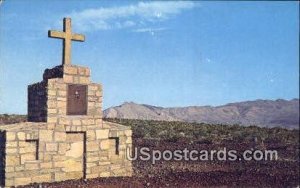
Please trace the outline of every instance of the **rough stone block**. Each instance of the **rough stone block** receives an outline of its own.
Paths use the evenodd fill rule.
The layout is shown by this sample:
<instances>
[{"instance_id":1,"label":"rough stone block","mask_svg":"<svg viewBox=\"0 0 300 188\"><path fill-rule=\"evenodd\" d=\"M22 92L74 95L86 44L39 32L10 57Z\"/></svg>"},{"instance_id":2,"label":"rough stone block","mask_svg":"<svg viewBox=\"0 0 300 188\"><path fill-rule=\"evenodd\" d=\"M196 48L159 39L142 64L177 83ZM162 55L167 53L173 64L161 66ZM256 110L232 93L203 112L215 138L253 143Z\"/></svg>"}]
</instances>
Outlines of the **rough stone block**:
<instances>
[{"instance_id":1,"label":"rough stone block","mask_svg":"<svg viewBox=\"0 0 300 188\"><path fill-rule=\"evenodd\" d=\"M64 75L64 81L67 83L73 83L73 76L69 75Z\"/></svg>"},{"instance_id":2,"label":"rough stone block","mask_svg":"<svg viewBox=\"0 0 300 188\"><path fill-rule=\"evenodd\" d=\"M33 154L28 153L30 154L22 154L21 157L21 164L25 164L26 161L32 161L36 160L36 155L32 153Z\"/></svg>"},{"instance_id":3,"label":"rough stone block","mask_svg":"<svg viewBox=\"0 0 300 188\"><path fill-rule=\"evenodd\" d=\"M67 94L67 92L62 90L59 90L58 93L59 96L61 96L65 97Z\"/></svg>"},{"instance_id":4,"label":"rough stone block","mask_svg":"<svg viewBox=\"0 0 300 188\"><path fill-rule=\"evenodd\" d=\"M72 121L72 124L75 125L81 125L81 120L76 119Z\"/></svg>"},{"instance_id":5,"label":"rough stone block","mask_svg":"<svg viewBox=\"0 0 300 188\"><path fill-rule=\"evenodd\" d=\"M48 141L46 142L52 141L53 133L53 131L49 130L40 130L39 133L39 137L40 141Z\"/></svg>"},{"instance_id":6,"label":"rough stone block","mask_svg":"<svg viewBox=\"0 0 300 188\"><path fill-rule=\"evenodd\" d=\"M84 67L78 67L78 71L79 75L86 76L90 76L89 72L90 74L90 72L88 68Z\"/></svg>"},{"instance_id":7,"label":"rough stone block","mask_svg":"<svg viewBox=\"0 0 300 188\"><path fill-rule=\"evenodd\" d=\"M88 164L90 162L95 162L99 161L99 156L94 156L96 157L88 157L87 160Z\"/></svg>"},{"instance_id":8,"label":"rough stone block","mask_svg":"<svg viewBox=\"0 0 300 188\"><path fill-rule=\"evenodd\" d=\"M90 84L88 88L89 90L90 91L97 91L98 89L97 85L95 84L91 84L91 86Z\"/></svg>"},{"instance_id":9,"label":"rough stone block","mask_svg":"<svg viewBox=\"0 0 300 188\"><path fill-rule=\"evenodd\" d=\"M21 185L25 185L31 183L32 181L31 182L31 177L21 177L19 178L15 178L14 183L14 185L18 186Z\"/></svg>"},{"instance_id":10,"label":"rough stone block","mask_svg":"<svg viewBox=\"0 0 300 188\"><path fill-rule=\"evenodd\" d=\"M44 156L44 162L47 162L52 161L52 155L46 154Z\"/></svg>"},{"instance_id":11,"label":"rough stone block","mask_svg":"<svg viewBox=\"0 0 300 188\"><path fill-rule=\"evenodd\" d=\"M60 84L56 83L56 88L60 91L66 91L67 85L64 83Z\"/></svg>"},{"instance_id":12,"label":"rough stone block","mask_svg":"<svg viewBox=\"0 0 300 188\"><path fill-rule=\"evenodd\" d=\"M15 156L7 155L6 158L6 166L16 166L20 165L20 160L19 156Z\"/></svg>"},{"instance_id":13,"label":"rough stone block","mask_svg":"<svg viewBox=\"0 0 300 188\"><path fill-rule=\"evenodd\" d=\"M52 164L54 163L50 162L43 162L45 163L40 163L40 167L43 169L47 169L52 168Z\"/></svg>"},{"instance_id":14,"label":"rough stone block","mask_svg":"<svg viewBox=\"0 0 300 188\"><path fill-rule=\"evenodd\" d=\"M89 174L85 177L88 179L91 179L99 177L98 173L94 173L96 174Z\"/></svg>"},{"instance_id":15,"label":"rough stone block","mask_svg":"<svg viewBox=\"0 0 300 188\"><path fill-rule=\"evenodd\" d=\"M125 130L124 133L126 136L131 137L132 135L132 130Z\"/></svg>"},{"instance_id":16,"label":"rough stone block","mask_svg":"<svg viewBox=\"0 0 300 188\"><path fill-rule=\"evenodd\" d=\"M16 133L14 132L6 132L6 140L8 141L12 141L16 139Z\"/></svg>"},{"instance_id":17,"label":"rough stone block","mask_svg":"<svg viewBox=\"0 0 300 188\"><path fill-rule=\"evenodd\" d=\"M98 165L95 163L87 163L86 166L88 168L93 167Z\"/></svg>"},{"instance_id":18,"label":"rough stone block","mask_svg":"<svg viewBox=\"0 0 300 188\"><path fill-rule=\"evenodd\" d=\"M55 181L62 181L66 180L66 174L63 172L58 172L56 173L55 174Z\"/></svg>"},{"instance_id":19,"label":"rough stone block","mask_svg":"<svg viewBox=\"0 0 300 188\"><path fill-rule=\"evenodd\" d=\"M110 143L108 139L106 140L102 140L100 143L100 147L102 150L106 150L109 149L110 145Z\"/></svg>"},{"instance_id":20,"label":"rough stone block","mask_svg":"<svg viewBox=\"0 0 300 188\"><path fill-rule=\"evenodd\" d=\"M21 140L25 140L25 136L26 137L24 132L18 132L17 135L18 139Z\"/></svg>"},{"instance_id":21,"label":"rough stone block","mask_svg":"<svg viewBox=\"0 0 300 188\"><path fill-rule=\"evenodd\" d=\"M14 148L18 146L18 143L13 141L9 141L11 142L6 142L6 148Z\"/></svg>"},{"instance_id":22,"label":"rough stone block","mask_svg":"<svg viewBox=\"0 0 300 188\"><path fill-rule=\"evenodd\" d=\"M36 151L36 144L34 143L27 143L26 147L22 148L19 148L19 152L20 154L29 153L35 153Z\"/></svg>"},{"instance_id":23,"label":"rough stone block","mask_svg":"<svg viewBox=\"0 0 300 188\"><path fill-rule=\"evenodd\" d=\"M65 161L57 161L59 162L54 162L54 167L57 168L61 168L65 167Z\"/></svg>"},{"instance_id":24,"label":"rough stone block","mask_svg":"<svg viewBox=\"0 0 300 188\"><path fill-rule=\"evenodd\" d=\"M90 81L88 77L84 77L83 76L79 77L79 80L80 84L88 84Z\"/></svg>"},{"instance_id":25,"label":"rough stone block","mask_svg":"<svg viewBox=\"0 0 300 188\"><path fill-rule=\"evenodd\" d=\"M126 142L126 144L132 144L132 137L127 137Z\"/></svg>"},{"instance_id":26,"label":"rough stone block","mask_svg":"<svg viewBox=\"0 0 300 188\"><path fill-rule=\"evenodd\" d=\"M5 170L5 172L14 172L15 170L15 168L13 167L6 167Z\"/></svg>"},{"instance_id":27,"label":"rough stone block","mask_svg":"<svg viewBox=\"0 0 300 188\"><path fill-rule=\"evenodd\" d=\"M61 115L66 115L66 108L62 108L64 109L58 109L58 114Z\"/></svg>"},{"instance_id":28,"label":"rough stone block","mask_svg":"<svg viewBox=\"0 0 300 188\"><path fill-rule=\"evenodd\" d=\"M87 151L99 151L99 145L97 141L89 141L91 142L87 142Z\"/></svg>"},{"instance_id":29,"label":"rough stone block","mask_svg":"<svg viewBox=\"0 0 300 188\"><path fill-rule=\"evenodd\" d=\"M101 172L100 175L100 177L110 177L110 175L111 177L110 172Z\"/></svg>"},{"instance_id":30,"label":"rough stone block","mask_svg":"<svg viewBox=\"0 0 300 188\"><path fill-rule=\"evenodd\" d=\"M11 187L15 186L14 181L14 179L9 179L7 178L6 177L5 182L6 187Z\"/></svg>"},{"instance_id":31,"label":"rough stone block","mask_svg":"<svg viewBox=\"0 0 300 188\"><path fill-rule=\"evenodd\" d=\"M58 151L58 147L57 143L46 143L46 151L50 151L50 152L54 151Z\"/></svg>"},{"instance_id":32,"label":"rough stone block","mask_svg":"<svg viewBox=\"0 0 300 188\"><path fill-rule=\"evenodd\" d=\"M36 183L49 182L51 181L51 174L43 174L45 175L40 175L32 177L32 182Z\"/></svg>"},{"instance_id":33,"label":"rough stone block","mask_svg":"<svg viewBox=\"0 0 300 188\"><path fill-rule=\"evenodd\" d=\"M7 154L13 154L17 153L18 149L16 148L7 148L6 151Z\"/></svg>"},{"instance_id":34,"label":"rough stone block","mask_svg":"<svg viewBox=\"0 0 300 188\"><path fill-rule=\"evenodd\" d=\"M103 129L101 130L96 130L96 138L99 139L108 139L109 133L109 129Z\"/></svg>"},{"instance_id":35,"label":"rough stone block","mask_svg":"<svg viewBox=\"0 0 300 188\"><path fill-rule=\"evenodd\" d=\"M56 123L47 123L47 126L46 126L48 130L54 130L56 126ZM36 139L37 139L37 138L36 137Z\"/></svg>"},{"instance_id":36,"label":"rough stone block","mask_svg":"<svg viewBox=\"0 0 300 188\"><path fill-rule=\"evenodd\" d=\"M61 117L61 118L58 119L58 124L61 125L70 125L70 120L69 120L66 118Z\"/></svg>"},{"instance_id":37,"label":"rough stone block","mask_svg":"<svg viewBox=\"0 0 300 188\"><path fill-rule=\"evenodd\" d=\"M97 91L95 95L98 97L102 96L102 92L101 91Z\"/></svg>"},{"instance_id":38,"label":"rough stone block","mask_svg":"<svg viewBox=\"0 0 300 188\"><path fill-rule=\"evenodd\" d=\"M25 170L37 170L39 167L37 163L26 163L25 166Z\"/></svg>"},{"instance_id":39,"label":"rough stone block","mask_svg":"<svg viewBox=\"0 0 300 188\"><path fill-rule=\"evenodd\" d=\"M56 101L52 100L48 100L47 104L47 108L51 108L56 109L57 108L56 104Z\"/></svg>"},{"instance_id":40,"label":"rough stone block","mask_svg":"<svg viewBox=\"0 0 300 188\"><path fill-rule=\"evenodd\" d=\"M83 173L81 172L68 172L70 173L66 173L66 178L69 179L81 179L83 177Z\"/></svg>"},{"instance_id":41,"label":"rough stone block","mask_svg":"<svg viewBox=\"0 0 300 188\"><path fill-rule=\"evenodd\" d=\"M92 131L87 131L87 141L92 141L96 139L96 135L94 130L90 130Z\"/></svg>"},{"instance_id":42,"label":"rough stone block","mask_svg":"<svg viewBox=\"0 0 300 188\"><path fill-rule=\"evenodd\" d=\"M57 93L56 90L50 89L47 91L47 94L50 96L56 96Z\"/></svg>"},{"instance_id":43,"label":"rough stone block","mask_svg":"<svg viewBox=\"0 0 300 188\"><path fill-rule=\"evenodd\" d=\"M76 67L68 66L64 66L64 73L69 74L75 75L78 74L77 69Z\"/></svg>"},{"instance_id":44,"label":"rough stone block","mask_svg":"<svg viewBox=\"0 0 300 188\"><path fill-rule=\"evenodd\" d=\"M60 142L61 140L61 142L66 141L66 133L64 132L55 132L54 135L54 139L56 142Z\"/></svg>"},{"instance_id":45,"label":"rough stone block","mask_svg":"<svg viewBox=\"0 0 300 188\"><path fill-rule=\"evenodd\" d=\"M49 108L48 110L48 114L57 114L57 109L55 108Z\"/></svg>"},{"instance_id":46,"label":"rough stone block","mask_svg":"<svg viewBox=\"0 0 300 188\"><path fill-rule=\"evenodd\" d=\"M47 117L47 122L50 123L57 123L57 117Z\"/></svg>"},{"instance_id":47,"label":"rough stone block","mask_svg":"<svg viewBox=\"0 0 300 188\"><path fill-rule=\"evenodd\" d=\"M60 154L65 154L66 153L67 145L66 143L59 143L59 147L58 152Z\"/></svg>"},{"instance_id":48,"label":"rough stone block","mask_svg":"<svg viewBox=\"0 0 300 188\"><path fill-rule=\"evenodd\" d=\"M57 101L57 108L66 108L66 102L64 101Z\"/></svg>"}]
</instances>

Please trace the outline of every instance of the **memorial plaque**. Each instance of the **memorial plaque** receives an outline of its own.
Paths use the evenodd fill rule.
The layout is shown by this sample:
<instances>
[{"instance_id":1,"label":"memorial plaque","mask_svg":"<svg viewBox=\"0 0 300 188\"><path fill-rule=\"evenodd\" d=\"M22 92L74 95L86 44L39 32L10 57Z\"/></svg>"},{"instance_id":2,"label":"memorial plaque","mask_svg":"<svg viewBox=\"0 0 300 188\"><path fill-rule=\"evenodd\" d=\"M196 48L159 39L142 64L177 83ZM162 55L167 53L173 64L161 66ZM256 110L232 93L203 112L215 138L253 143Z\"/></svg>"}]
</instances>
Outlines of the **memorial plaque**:
<instances>
[{"instance_id":1,"label":"memorial plaque","mask_svg":"<svg viewBox=\"0 0 300 188\"><path fill-rule=\"evenodd\" d=\"M72 84L73 85L68 85L68 92L67 97L68 95L67 104L67 115L86 115L87 113L87 87L86 85L82 85Z\"/></svg>"}]
</instances>

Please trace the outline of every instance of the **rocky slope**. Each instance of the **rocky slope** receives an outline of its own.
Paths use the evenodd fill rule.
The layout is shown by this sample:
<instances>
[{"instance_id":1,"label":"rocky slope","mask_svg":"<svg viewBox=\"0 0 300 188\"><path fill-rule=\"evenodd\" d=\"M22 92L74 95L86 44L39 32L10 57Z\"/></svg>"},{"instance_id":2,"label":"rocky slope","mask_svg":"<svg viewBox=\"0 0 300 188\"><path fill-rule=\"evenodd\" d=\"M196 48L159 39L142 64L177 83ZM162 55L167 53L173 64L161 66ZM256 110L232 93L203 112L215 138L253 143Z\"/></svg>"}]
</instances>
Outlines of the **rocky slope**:
<instances>
[{"instance_id":1,"label":"rocky slope","mask_svg":"<svg viewBox=\"0 0 300 188\"><path fill-rule=\"evenodd\" d=\"M210 106L195 106L171 108L164 108L142 104L138 104L131 102L127 102L119 106L109 108L104 111L104 117L109 118L143 119L152 120L182 121L191 122L199 122L215 124L221 123L224 124L230 124L253 125L270 127L274 127L278 126L288 128L299 128L299 99L287 100L277 99L279 100L261 100L232 103L221 106L214 107Z\"/></svg>"}]
</instances>

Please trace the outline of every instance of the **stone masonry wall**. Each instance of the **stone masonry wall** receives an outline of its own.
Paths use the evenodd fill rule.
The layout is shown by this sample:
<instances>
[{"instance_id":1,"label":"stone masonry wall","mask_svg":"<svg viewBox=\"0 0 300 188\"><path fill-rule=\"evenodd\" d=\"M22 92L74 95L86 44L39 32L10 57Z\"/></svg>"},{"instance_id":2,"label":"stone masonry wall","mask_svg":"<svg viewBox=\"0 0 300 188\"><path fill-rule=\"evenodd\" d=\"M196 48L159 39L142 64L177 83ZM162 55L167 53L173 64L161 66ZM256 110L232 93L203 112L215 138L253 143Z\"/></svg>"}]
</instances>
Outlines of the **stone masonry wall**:
<instances>
[{"instance_id":1,"label":"stone masonry wall","mask_svg":"<svg viewBox=\"0 0 300 188\"><path fill-rule=\"evenodd\" d=\"M84 67L73 65L59 65L61 66L57 66L51 69L47 69L45 70L43 75L43 79L46 80L54 78L64 78L64 79L67 83L82 84L87 84L91 81L89 80L90 74L90 69L86 67Z\"/></svg>"},{"instance_id":2,"label":"stone masonry wall","mask_svg":"<svg viewBox=\"0 0 300 188\"><path fill-rule=\"evenodd\" d=\"M66 116L67 102L67 89L68 83L63 80L65 79L58 78L53 79L49 79L48 82L47 94L48 92L47 109L48 114L47 118L47 122L52 123L57 123L62 125L66 125L71 124L71 122L75 125L79 125L83 124L87 126L91 126L98 125L100 128L102 124L102 88L100 84L90 83L91 84L86 84L88 89L87 90L87 95L88 99L87 104L88 106L87 115L81 116Z\"/></svg>"},{"instance_id":3,"label":"stone masonry wall","mask_svg":"<svg viewBox=\"0 0 300 188\"><path fill-rule=\"evenodd\" d=\"M90 178L116 176L130 176L132 172L131 162L125 158L126 148L131 148L132 142L131 137L132 133L128 127L104 122L106 128L89 129L83 125L75 127L81 131L66 131L64 126L60 127L59 125L50 123L32 123L31 122L12 125L14 127L4 127L6 140L4 143L6 148L5 153L5 168L1 168L5 173L5 186L13 186L24 185L32 183L51 182L68 180L69 179ZM78 133L86 135L86 139L83 143L85 148L82 154L87 159L82 164L84 168L80 169L72 168L70 161L68 157L76 158L78 154L78 148L72 151L70 144L67 140L67 133ZM119 145L112 141L117 137L119 138ZM72 126L65 126L71 128Z\"/></svg>"},{"instance_id":4,"label":"stone masonry wall","mask_svg":"<svg viewBox=\"0 0 300 188\"><path fill-rule=\"evenodd\" d=\"M47 100L47 82L44 81L39 83L33 84L28 86L28 121L35 122L44 122L46 121L47 113L47 108L46 104Z\"/></svg>"},{"instance_id":5,"label":"stone masonry wall","mask_svg":"<svg viewBox=\"0 0 300 188\"><path fill-rule=\"evenodd\" d=\"M5 131L0 131L0 185L4 185L5 181L5 146L6 140L5 133L6 135Z\"/></svg>"},{"instance_id":6,"label":"stone masonry wall","mask_svg":"<svg viewBox=\"0 0 300 188\"><path fill-rule=\"evenodd\" d=\"M89 100L88 107L89 111L88 114L93 116L97 116L102 118L101 99L102 101L102 89L101 85L97 84L91 84L89 77L90 77L90 72L89 68L71 65L66 65L62 66L58 66L51 69L46 69L43 76L43 81L39 83L33 84L28 86L28 121L33 122L48 122L48 116L52 117L57 114L62 115L66 115L66 107L63 105L66 105L67 85L70 84L78 84L89 85L88 100Z\"/></svg>"},{"instance_id":7,"label":"stone masonry wall","mask_svg":"<svg viewBox=\"0 0 300 188\"><path fill-rule=\"evenodd\" d=\"M124 126L117 124L102 121L102 85L90 82L90 71L88 68L70 65L65 65L46 70L43 76L44 81L28 86L28 120L32 122L1 126L0 129L0 159L2 158L5 163L0 163L0 185L11 186L26 185L32 183L51 182L62 181L72 179L118 176L131 176L132 172L132 162L126 159L126 148L132 148L132 133L129 127ZM67 115L67 104L68 84L79 84L87 86L87 115Z\"/></svg>"}]
</instances>

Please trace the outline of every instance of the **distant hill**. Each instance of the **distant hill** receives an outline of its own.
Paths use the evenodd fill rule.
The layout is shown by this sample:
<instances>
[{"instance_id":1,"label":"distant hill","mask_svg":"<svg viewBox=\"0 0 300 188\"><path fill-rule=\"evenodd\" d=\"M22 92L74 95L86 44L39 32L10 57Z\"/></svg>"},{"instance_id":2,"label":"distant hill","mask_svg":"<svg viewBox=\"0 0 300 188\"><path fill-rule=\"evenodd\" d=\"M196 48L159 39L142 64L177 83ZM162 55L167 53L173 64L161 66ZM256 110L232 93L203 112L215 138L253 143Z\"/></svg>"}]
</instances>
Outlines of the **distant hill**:
<instances>
[{"instance_id":1,"label":"distant hill","mask_svg":"<svg viewBox=\"0 0 300 188\"><path fill-rule=\"evenodd\" d=\"M11 124L16 123L23 122L27 121L27 117L26 115L22 115L10 114L11 115L5 114L0 114L0 125Z\"/></svg>"},{"instance_id":2,"label":"distant hill","mask_svg":"<svg viewBox=\"0 0 300 188\"><path fill-rule=\"evenodd\" d=\"M260 100L232 103L221 106L214 107L210 106L200 106L178 107L166 108L142 104L138 104L131 102L127 102L119 106L109 108L104 111L104 117L109 118L143 119L152 120L180 121L216 124L229 124L252 125L256 125L262 127L274 127L278 126L288 128L294 128L299 129L299 99L287 100L279 99L277 100Z\"/></svg>"}]
</instances>

